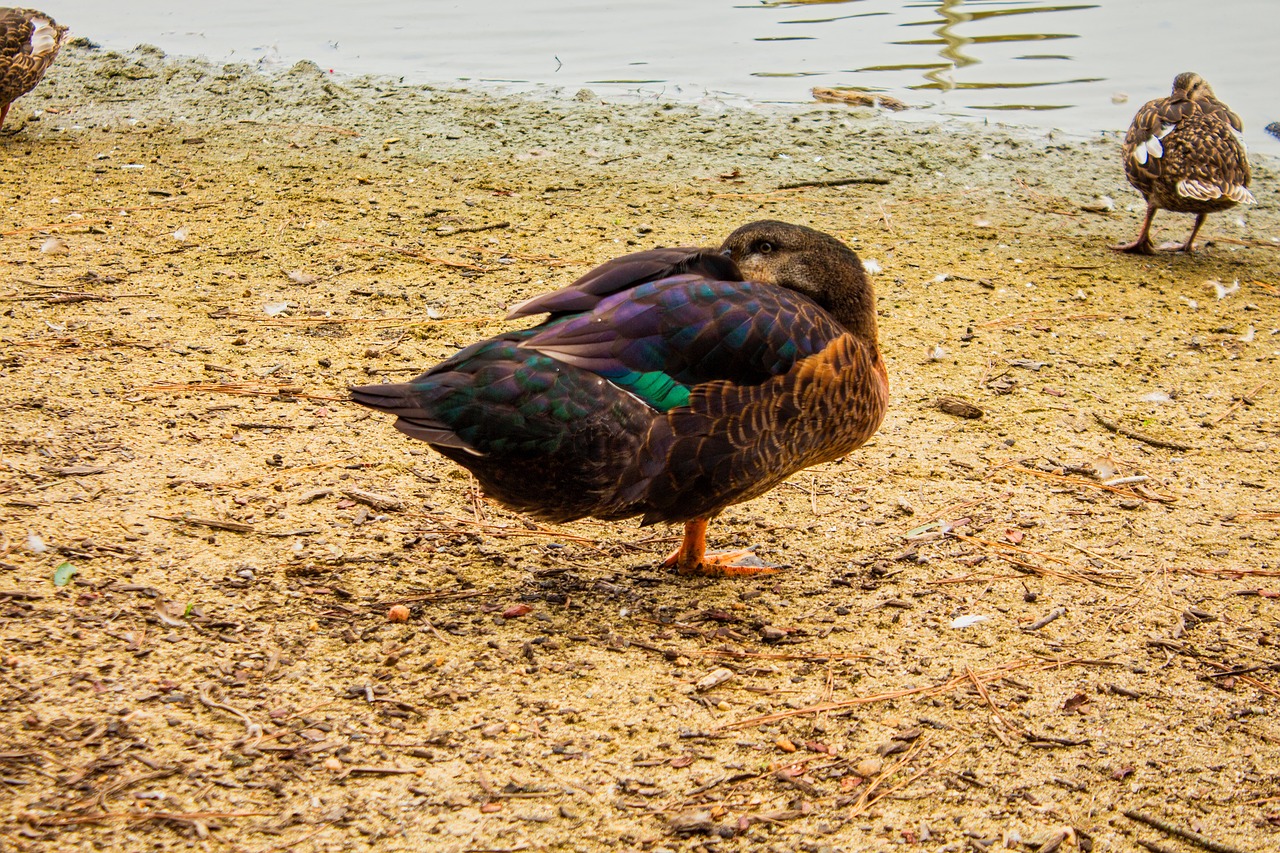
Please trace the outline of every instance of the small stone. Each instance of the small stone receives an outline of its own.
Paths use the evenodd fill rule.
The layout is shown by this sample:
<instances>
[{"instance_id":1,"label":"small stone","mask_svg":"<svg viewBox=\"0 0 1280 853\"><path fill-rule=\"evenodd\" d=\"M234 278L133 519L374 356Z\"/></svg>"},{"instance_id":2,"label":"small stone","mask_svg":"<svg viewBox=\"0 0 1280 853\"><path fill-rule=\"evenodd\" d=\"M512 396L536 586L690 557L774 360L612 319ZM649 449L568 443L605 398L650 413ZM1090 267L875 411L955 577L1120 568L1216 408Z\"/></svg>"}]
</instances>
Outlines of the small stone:
<instances>
[{"instance_id":1,"label":"small stone","mask_svg":"<svg viewBox=\"0 0 1280 853\"><path fill-rule=\"evenodd\" d=\"M859 777L868 778L874 776L881 772L884 763L882 759L878 757L869 757L862 760L855 766L854 771Z\"/></svg>"},{"instance_id":2,"label":"small stone","mask_svg":"<svg viewBox=\"0 0 1280 853\"><path fill-rule=\"evenodd\" d=\"M330 772L338 772L342 770L343 766L342 761L336 757L330 756L324 760L323 767Z\"/></svg>"},{"instance_id":3,"label":"small stone","mask_svg":"<svg viewBox=\"0 0 1280 853\"><path fill-rule=\"evenodd\" d=\"M684 835L711 832L716 828L710 810L699 810L697 811L689 812L672 815L668 818L668 828L671 833Z\"/></svg>"},{"instance_id":4,"label":"small stone","mask_svg":"<svg viewBox=\"0 0 1280 853\"><path fill-rule=\"evenodd\" d=\"M402 604L398 604L393 606L388 610L387 617L387 621L395 623L402 623L407 622L411 614L410 608Z\"/></svg>"}]
</instances>

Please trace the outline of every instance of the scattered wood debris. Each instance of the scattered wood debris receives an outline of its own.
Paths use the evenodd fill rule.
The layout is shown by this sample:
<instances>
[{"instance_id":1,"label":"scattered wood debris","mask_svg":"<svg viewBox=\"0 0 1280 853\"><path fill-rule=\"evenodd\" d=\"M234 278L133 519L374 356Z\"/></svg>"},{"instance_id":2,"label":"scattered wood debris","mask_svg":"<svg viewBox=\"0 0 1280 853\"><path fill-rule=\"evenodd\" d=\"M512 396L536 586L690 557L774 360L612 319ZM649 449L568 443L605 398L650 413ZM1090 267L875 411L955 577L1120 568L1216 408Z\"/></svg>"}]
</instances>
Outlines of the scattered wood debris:
<instances>
[{"instance_id":1,"label":"scattered wood debris","mask_svg":"<svg viewBox=\"0 0 1280 853\"><path fill-rule=\"evenodd\" d=\"M966 419L981 419L984 415L984 411L979 407L960 398L952 397L941 397L935 402L936 407L947 414Z\"/></svg>"},{"instance_id":2,"label":"scattered wood debris","mask_svg":"<svg viewBox=\"0 0 1280 853\"><path fill-rule=\"evenodd\" d=\"M1093 416L1104 428L1110 431L1155 447L1186 451L1194 449L1192 445L1151 436L1120 424L1094 411Z\"/></svg>"},{"instance_id":3,"label":"scattered wood debris","mask_svg":"<svg viewBox=\"0 0 1280 853\"><path fill-rule=\"evenodd\" d=\"M1126 810L1122 813L1130 819L1147 825L1166 833L1187 841L1212 853L1247 853L1239 848L1217 841L1202 834L1180 827L1162 819L1134 810Z\"/></svg>"},{"instance_id":4,"label":"scattered wood debris","mask_svg":"<svg viewBox=\"0 0 1280 853\"><path fill-rule=\"evenodd\" d=\"M814 87L811 91L814 98L820 102L841 103L856 106L865 106L900 111L910 109L910 105L892 96L886 94L851 88L840 88Z\"/></svg>"},{"instance_id":5,"label":"scattered wood debris","mask_svg":"<svg viewBox=\"0 0 1280 853\"><path fill-rule=\"evenodd\" d=\"M396 497L377 493L361 489L349 488L343 490L343 494L350 499L384 512L398 512L404 508L404 502Z\"/></svg>"}]
</instances>

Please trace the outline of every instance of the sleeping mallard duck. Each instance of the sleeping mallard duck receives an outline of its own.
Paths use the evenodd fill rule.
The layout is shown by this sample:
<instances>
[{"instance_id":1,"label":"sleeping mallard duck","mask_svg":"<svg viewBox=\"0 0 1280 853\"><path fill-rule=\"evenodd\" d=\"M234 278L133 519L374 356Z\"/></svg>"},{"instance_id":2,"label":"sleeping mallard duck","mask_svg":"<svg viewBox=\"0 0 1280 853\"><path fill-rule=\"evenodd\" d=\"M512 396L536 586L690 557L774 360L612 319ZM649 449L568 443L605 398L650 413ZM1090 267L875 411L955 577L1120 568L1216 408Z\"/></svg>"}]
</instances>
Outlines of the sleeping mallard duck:
<instances>
[{"instance_id":1,"label":"sleeping mallard duck","mask_svg":"<svg viewBox=\"0 0 1280 853\"><path fill-rule=\"evenodd\" d=\"M1148 102L1137 113L1123 143L1124 168L1128 180L1147 200L1146 218L1137 241L1112 247L1117 251L1141 254L1154 253L1149 234L1156 209L1197 214L1192 233L1179 250L1191 253L1195 237L1208 214L1239 204L1256 201L1248 188L1250 172L1245 148L1238 135L1242 128L1241 118L1215 97L1208 83L1195 73L1185 72L1175 78L1170 96Z\"/></svg>"},{"instance_id":2,"label":"sleeping mallard duck","mask_svg":"<svg viewBox=\"0 0 1280 853\"><path fill-rule=\"evenodd\" d=\"M12 102L33 89L40 81L58 53L67 32L67 27L57 25L51 17L33 9L0 7L0 125L2 125Z\"/></svg>"},{"instance_id":3,"label":"sleeping mallard duck","mask_svg":"<svg viewBox=\"0 0 1280 853\"><path fill-rule=\"evenodd\" d=\"M647 250L608 261L567 287L517 305L509 317L550 314L541 324L473 344L410 382L352 388L355 402L398 416L395 427L472 471L488 495L515 510L555 523L591 516L612 521L640 515L643 523L684 523L684 541L665 563L683 574L722 576L769 571L736 563L747 552L707 555L705 534L709 520L731 505L760 496L802 468L841 458L870 439L881 423L888 396L886 369L878 348L875 298L857 255L835 238L807 227L761 220L732 232L720 250L681 248Z\"/></svg>"}]
</instances>

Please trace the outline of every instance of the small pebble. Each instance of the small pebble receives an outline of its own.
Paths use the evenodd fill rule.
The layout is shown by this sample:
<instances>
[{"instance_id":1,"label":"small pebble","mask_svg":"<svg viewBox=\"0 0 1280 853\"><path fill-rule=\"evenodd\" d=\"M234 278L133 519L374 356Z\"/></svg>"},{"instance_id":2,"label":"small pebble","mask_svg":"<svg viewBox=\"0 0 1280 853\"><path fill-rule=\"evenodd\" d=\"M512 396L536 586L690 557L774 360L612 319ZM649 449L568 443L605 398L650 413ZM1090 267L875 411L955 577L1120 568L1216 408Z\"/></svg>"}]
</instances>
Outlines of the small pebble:
<instances>
[{"instance_id":1,"label":"small pebble","mask_svg":"<svg viewBox=\"0 0 1280 853\"><path fill-rule=\"evenodd\" d=\"M406 606L402 604L393 605L388 611L387 616L387 621L395 623L400 623L407 622L410 617L411 613L410 609Z\"/></svg>"},{"instance_id":2,"label":"small pebble","mask_svg":"<svg viewBox=\"0 0 1280 853\"><path fill-rule=\"evenodd\" d=\"M866 778L874 776L881 772L883 768L883 760L878 757L869 757L862 760L855 766L854 771L857 775Z\"/></svg>"}]
</instances>

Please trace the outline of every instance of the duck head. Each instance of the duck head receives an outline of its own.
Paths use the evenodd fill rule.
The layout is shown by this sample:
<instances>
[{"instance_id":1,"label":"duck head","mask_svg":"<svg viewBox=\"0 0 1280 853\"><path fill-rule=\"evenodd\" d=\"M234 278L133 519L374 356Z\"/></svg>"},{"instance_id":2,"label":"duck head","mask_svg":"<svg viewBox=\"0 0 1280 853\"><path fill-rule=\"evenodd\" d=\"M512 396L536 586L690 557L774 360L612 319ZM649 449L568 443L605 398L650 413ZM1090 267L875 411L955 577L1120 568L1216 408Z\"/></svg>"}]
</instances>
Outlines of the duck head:
<instances>
[{"instance_id":1,"label":"duck head","mask_svg":"<svg viewBox=\"0 0 1280 853\"><path fill-rule=\"evenodd\" d=\"M720 250L736 262L744 278L790 289L803 294L821 306L852 333L874 345L877 340L875 296L858 256L842 242L827 234L808 227L774 220L760 220L740 227L727 238Z\"/></svg>"},{"instance_id":2,"label":"duck head","mask_svg":"<svg viewBox=\"0 0 1280 853\"><path fill-rule=\"evenodd\" d=\"M1189 100L1210 99L1214 98L1214 94L1209 84L1199 74L1192 72L1183 72L1175 78L1172 88L1172 93L1175 97L1180 94Z\"/></svg>"}]
</instances>

